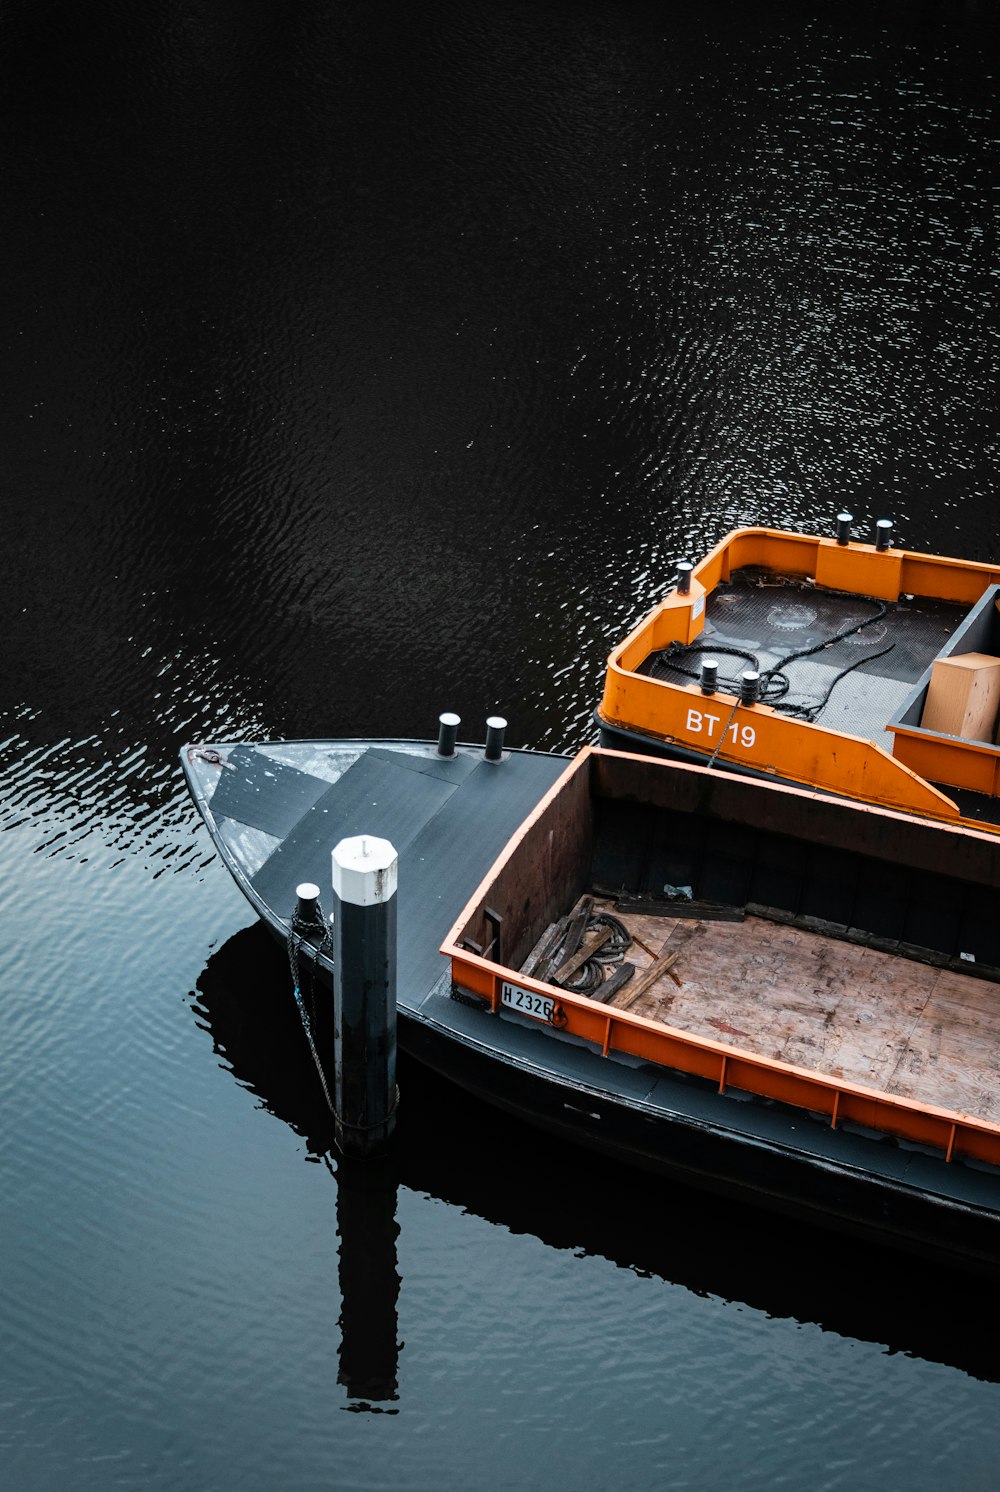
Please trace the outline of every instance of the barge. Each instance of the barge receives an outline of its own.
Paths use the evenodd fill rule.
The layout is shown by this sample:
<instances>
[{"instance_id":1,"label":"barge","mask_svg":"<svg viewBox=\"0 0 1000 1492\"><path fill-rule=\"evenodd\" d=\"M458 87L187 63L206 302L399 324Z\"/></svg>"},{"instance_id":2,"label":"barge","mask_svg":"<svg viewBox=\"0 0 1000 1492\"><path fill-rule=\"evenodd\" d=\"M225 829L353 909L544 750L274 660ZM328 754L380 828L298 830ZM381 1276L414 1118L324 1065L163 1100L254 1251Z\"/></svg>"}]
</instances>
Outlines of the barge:
<instances>
[{"instance_id":1,"label":"barge","mask_svg":"<svg viewBox=\"0 0 1000 1492\"><path fill-rule=\"evenodd\" d=\"M696 565L683 565L680 581L611 654L596 718L602 744L776 779L938 820L1000 834L1000 567L896 549L884 520L873 544L852 542L844 514L836 537L825 538L760 527L734 531Z\"/></svg>"},{"instance_id":2,"label":"barge","mask_svg":"<svg viewBox=\"0 0 1000 1492\"><path fill-rule=\"evenodd\" d=\"M996 1019L1000 973L1000 842L993 835L699 767L590 747L572 760L532 752L503 752L497 761L468 746L442 758L434 743L333 741L188 747L182 757L188 783L223 861L273 935L288 941L300 881L329 885L330 849L345 835L385 835L399 851L397 1039L412 1057L507 1113L627 1164L990 1274L1000 1263L1000 1042ZM332 967L325 951L302 941L297 960L314 960L316 1049L329 1062Z\"/></svg>"}]
</instances>

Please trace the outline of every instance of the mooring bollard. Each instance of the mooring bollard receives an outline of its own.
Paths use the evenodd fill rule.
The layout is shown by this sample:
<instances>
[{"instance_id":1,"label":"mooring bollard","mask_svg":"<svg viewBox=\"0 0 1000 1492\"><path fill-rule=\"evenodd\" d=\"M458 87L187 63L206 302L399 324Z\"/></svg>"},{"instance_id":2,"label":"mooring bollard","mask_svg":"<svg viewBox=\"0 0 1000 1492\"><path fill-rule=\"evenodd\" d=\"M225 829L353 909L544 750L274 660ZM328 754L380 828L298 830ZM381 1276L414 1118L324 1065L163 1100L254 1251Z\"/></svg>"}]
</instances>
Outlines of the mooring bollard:
<instances>
[{"instance_id":1,"label":"mooring bollard","mask_svg":"<svg viewBox=\"0 0 1000 1492\"><path fill-rule=\"evenodd\" d=\"M487 761L498 762L502 760L504 735L507 725L507 721L504 717L490 716L485 723L487 729L484 756Z\"/></svg>"},{"instance_id":2,"label":"mooring bollard","mask_svg":"<svg viewBox=\"0 0 1000 1492\"><path fill-rule=\"evenodd\" d=\"M444 712L439 717L439 728L437 754L443 757L454 757L458 731L461 722L460 716L453 712Z\"/></svg>"},{"instance_id":3,"label":"mooring bollard","mask_svg":"<svg viewBox=\"0 0 1000 1492\"><path fill-rule=\"evenodd\" d=\"M397 853L390 842L370 835L343 839L332 852L335 1049L335 1124L337 1145L345 1155L362 1156L383 1153L394 1129L396 1105L396 917Z\"/></svg>"},{"instance_id":4,"label":"mooring bollard","mask_svg":"<svg viewBox=\"0 0 1000 1492\"><path fill-rule=\"evenodd\" d=\"M740 700L743 705L753 705L759 700L760 674L755 670L749 669L743 671L740 676Z\"/></svg>"}]
</instances>

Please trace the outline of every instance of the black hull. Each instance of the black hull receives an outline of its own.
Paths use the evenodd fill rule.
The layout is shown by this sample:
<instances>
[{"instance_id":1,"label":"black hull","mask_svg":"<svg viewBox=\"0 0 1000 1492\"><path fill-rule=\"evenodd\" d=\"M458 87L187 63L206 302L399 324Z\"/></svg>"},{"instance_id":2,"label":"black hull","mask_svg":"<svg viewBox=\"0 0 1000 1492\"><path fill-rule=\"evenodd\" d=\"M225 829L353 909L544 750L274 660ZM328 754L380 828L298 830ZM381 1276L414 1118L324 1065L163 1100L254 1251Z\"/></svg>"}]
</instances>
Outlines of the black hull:
<instances>
[{"instance_id":1,"label":"black hull","mask_svg":"<svg viewBox=\"0 0 1000 1492\"><path fill-rule=\"evenodd\" d=\"M502 1053L462 1043L424 1021L400 1016L399 1045L415 1059L479 1099L562 1140L674 1182L865 1239L902 1248L936 1262L994 1276L1000 1274L1000 1217L894 1183L887 1176L829 1163L819 1166L815 1157L766 1143L684 1114L680 1107L670 1116L650 1114L590 1089L584 1094L543 1072L504 1058ZM810 1122L799 1115L790 1119L791 1128ZM677 1082L681 1102L686 1085Z\"/></svg>"},{"instance_id":2,"label":"black hull","mask_svg":"<svg viewBox=\"0 0 1000 1492\"><path fill-rule=\"evenodd\" d=\"M505 844L563 771L566 759L515 752L500 766L485 765L468 750L452 764L440 764L431 745L390 743L321 743L365 757L359 793L353 766L331 786L307 775L309 743L280 748L303 753L303 769L278 775L292 827L275 825L274 761L247 747L231 775L189 747L184 760L196 799L226 866L273 935L285 943L296 881L328 875L329 847L342 832L384 832L405 824L408 837L401 851L398 1005L398 1044L410 1057L504 1113L613 1160L698 1188L983 1273L1000 1274L1000 1190L996 1172L867 1131L852 1130L779 1103L718 1091L714 1083L615 1055L509 1011L493 1016L480 1001L451 999L451 968L439 950L460 911L464 889L478 885ZM333 1074L331 966L324 955L317 971L315 1037L325 1072ZM245 861L257 842L248 833L277 846L256 868Z\"/></svg>"}]
</instances>

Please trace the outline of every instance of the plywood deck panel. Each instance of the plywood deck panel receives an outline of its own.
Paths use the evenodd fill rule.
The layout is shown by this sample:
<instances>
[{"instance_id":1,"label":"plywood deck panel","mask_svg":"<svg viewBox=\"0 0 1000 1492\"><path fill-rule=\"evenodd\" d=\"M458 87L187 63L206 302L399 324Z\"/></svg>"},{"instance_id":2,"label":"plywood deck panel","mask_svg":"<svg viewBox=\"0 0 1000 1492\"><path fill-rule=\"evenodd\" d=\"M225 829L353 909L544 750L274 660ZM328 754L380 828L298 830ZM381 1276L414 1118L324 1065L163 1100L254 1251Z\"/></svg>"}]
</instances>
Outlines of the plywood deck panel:
<instances>
[{"instance_id":1,"label":"plywood deck panel","mask_svg":"<svg viewBox=\"0 0 1000 1492\"><path fill-rule=\"evenodd\" d=\"M639 972L665 951L678 951L678 961L631 1008L636 1014L770 1058L920 1102L991 1120L1000 1120L1000 987L988 981L935 967L803 929L750 916L741 924L618 914L634 938L626 955ZM610 1001L613 1006L628 999L628 984ZM614 903L597 901L594 910L611 910Z\"/></svg>"}]
</instances>

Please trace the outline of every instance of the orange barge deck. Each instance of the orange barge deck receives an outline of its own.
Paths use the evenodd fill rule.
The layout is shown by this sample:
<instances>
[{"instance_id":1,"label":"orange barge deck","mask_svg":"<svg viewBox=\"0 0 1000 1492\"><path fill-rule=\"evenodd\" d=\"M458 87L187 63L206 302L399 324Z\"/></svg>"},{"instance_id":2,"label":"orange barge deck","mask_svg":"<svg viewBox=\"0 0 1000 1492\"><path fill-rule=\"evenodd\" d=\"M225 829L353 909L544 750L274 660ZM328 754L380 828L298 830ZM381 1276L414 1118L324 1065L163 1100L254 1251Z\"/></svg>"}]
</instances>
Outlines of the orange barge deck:
<instances>
[{"instance_id":1,"label":"orange barge deck","mask_svg":"<svg viewBox=\"0 0 1000 1492\"><path fill-rule=\"evenodd\" d=\"M597 717L603 744L661 754L773 778L947 822L977 824L988 832L1000 832L1000 684L989 723L971 730L932 719L928 704L935 667L973 658L995 658L1000 678L1000 567L762 528L733 532L693 569L687 589L674 588L610 656ZM742 702L740 676L745 669L759 673L764 694L755 704ZM719 663L718 687L706 695L700 684L702 663L711 656Z\"/></svg>"}]
</instances>

